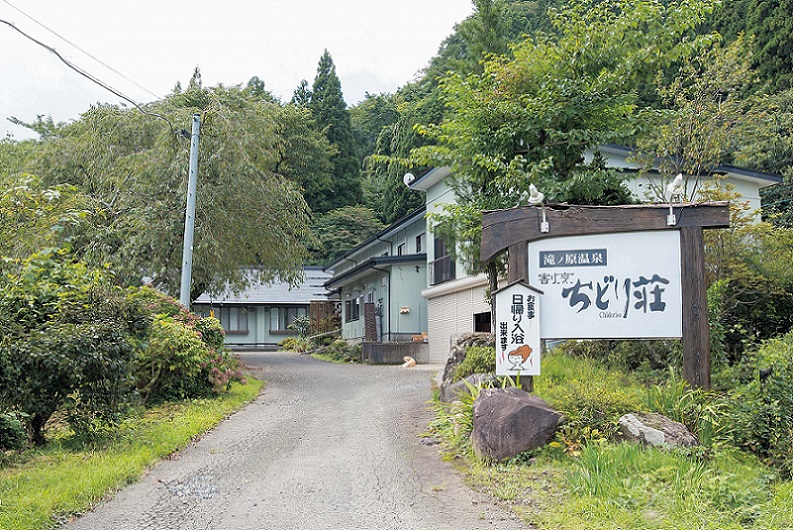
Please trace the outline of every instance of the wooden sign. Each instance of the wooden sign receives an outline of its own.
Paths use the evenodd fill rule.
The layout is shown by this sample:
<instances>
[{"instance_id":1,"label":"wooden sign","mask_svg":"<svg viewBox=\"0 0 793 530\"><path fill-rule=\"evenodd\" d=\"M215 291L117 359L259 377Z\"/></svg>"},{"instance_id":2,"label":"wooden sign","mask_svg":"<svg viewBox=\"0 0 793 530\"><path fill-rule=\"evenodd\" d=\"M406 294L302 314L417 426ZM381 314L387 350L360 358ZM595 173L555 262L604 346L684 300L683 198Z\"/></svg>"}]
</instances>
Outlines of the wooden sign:
<instances>
[{"instance_id":1,"label":"wooden sign","mask_svg":"<svg viewBox=\"0 0 793 530\"><path fill-rule=\"evenodd\" d=\"M669 205L632 205L604 207L567 205L518 207L513 209L488 212L483 215L480 259L487 264L503 252L508 251L508 282L531 282L529 272L528 243L553 238L587 235L653 231L676 231L679 235L680 276L682 305L683 373L686 381L694 388L710 388L710 351L705 276L703 229L729 227L729 205L726 201L713 203L683 204L674 206L674 223L669 225Z\"/></svg>"}]
</instances>

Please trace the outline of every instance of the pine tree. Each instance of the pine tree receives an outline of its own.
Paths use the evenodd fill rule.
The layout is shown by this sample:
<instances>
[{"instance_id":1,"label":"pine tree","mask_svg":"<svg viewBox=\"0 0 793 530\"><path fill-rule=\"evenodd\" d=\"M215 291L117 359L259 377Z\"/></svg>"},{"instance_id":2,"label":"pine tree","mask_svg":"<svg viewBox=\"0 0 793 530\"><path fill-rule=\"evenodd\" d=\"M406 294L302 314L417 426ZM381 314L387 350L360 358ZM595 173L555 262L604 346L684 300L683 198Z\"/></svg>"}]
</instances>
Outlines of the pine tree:
<instances>
[{"instance_id":1,"label":"pine tree","mask_svg":"<svg viewBox=\"0 0 793 530\"><path fill-rule=\"evenodd\" d=\"M329 141L338 148L338 152L331 159L333 166L333 187L331 201L332 209L360 203L362 198L360 175L360 163L356 156L355 144L349 111L343 98L341 86L330 52L326 50L320 60L308 105L312 112L320 129L324 131Z\"/></svg>"}]
</instances>

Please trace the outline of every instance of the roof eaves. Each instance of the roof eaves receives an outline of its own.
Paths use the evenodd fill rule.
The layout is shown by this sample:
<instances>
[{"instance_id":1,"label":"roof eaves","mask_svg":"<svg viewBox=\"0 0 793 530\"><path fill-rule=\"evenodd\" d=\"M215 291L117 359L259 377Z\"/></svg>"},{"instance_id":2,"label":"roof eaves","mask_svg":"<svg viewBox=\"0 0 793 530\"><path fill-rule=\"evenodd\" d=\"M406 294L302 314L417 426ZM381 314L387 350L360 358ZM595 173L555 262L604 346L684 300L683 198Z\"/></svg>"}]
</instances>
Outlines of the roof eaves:
<instances>
[{"instance_id":1,"label":"roof eaves","mask_svg":"<svg viewBox=\"0 0 793 530\"><path fill-rule=\"evenodd\" d=\"M374 269L379 265L391 265L399 263L407 263L420 262L425 263L427 258L426 252L425 253L413 254L397 256L380 256L371 258L351 269L331 279L324 284L324 287L329 290L335 288L349 279L359 275L364 272L370 269Z\"/></svg>"}]
</instances>

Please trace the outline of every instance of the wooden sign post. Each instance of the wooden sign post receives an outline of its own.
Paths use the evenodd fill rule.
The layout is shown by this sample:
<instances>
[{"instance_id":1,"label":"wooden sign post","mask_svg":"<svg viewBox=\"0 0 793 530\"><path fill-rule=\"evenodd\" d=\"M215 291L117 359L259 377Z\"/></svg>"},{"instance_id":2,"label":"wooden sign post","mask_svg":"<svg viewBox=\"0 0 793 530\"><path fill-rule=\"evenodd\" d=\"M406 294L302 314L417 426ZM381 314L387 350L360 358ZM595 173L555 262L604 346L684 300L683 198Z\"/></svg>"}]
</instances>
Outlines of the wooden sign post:
<instances>
[{"instance_id":1,"label":"wooden sign post","mask_svg":"<svg viewBox=\"0 0 793 530\"><path fill-rule=\"evenodd\" d=\"M725 202L682 204L676 207L675 225L668 224L669 205L634 205L603 207L558 205L541 207L529 206L505 210L486 212L483 218L481 260L486 263L508 250L508 283L523 281L529 284L529 243L550 238L663 230L679 230L680 252L680 275L682 299L683 376L693 388L710 388L710 354L706 287L705 282L703 229L729 227L729 205ZM572 331L569 338L577 338Z\"/></svg>"}]
</instances>

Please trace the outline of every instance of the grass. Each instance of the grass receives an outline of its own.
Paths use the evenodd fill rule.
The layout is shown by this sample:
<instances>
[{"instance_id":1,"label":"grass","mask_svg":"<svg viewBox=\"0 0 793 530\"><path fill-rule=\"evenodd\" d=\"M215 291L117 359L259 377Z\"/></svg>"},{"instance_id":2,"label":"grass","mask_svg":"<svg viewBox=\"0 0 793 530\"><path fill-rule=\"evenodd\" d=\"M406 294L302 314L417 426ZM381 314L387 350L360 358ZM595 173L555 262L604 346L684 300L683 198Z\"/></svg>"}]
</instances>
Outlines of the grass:
<instances>
[{"instance_id":1,"label":"grass","mask_svg":"<svg viewBox=\"0 0 793 530\"><path fill-rule=\"evenodd\" d=\"M40 530L52 528L72 515L86 511L107 495L139 479L145 470L164 457L185 447L212 428L222 419L256 397L261 390L263 383L249 377L247 385L234 384L230 392L217 398L165 405L128 420L116 431L101 441L85 443L66 436L57 437L44 448L29 451L12 459L5 468L0 469L0 530Z\"/></svg>"},{"instance_id":2,"label":"grass","mask_svg":"<svg viewBox=\"0 0 793 530\"><path fill-rule=\"evenodd\" d=\"M661 387L647 388L637 380L593 360L550 354L543 358L543 375L535 379L536 394L571 416L568 424L561 429L554 443L531 454L525 454L505 463L487 465L474 458L469 441L472 401L453 405L437 404L438 417L431 425L431 432L441 438L445 458L455 462L464 473L471 486L506 502L527 522L539 529L568 530L600 529L629 530L732 529L770 530L793 527L793 483L779 479L775 471L753 456L718 443L708 448L672 451L646 448L636 444L615 442L612 435L614 423L621 413L640 411L661 399ZM669 390L680 399L687 398L673 383Z\"/></svg>"}]
</instances>

